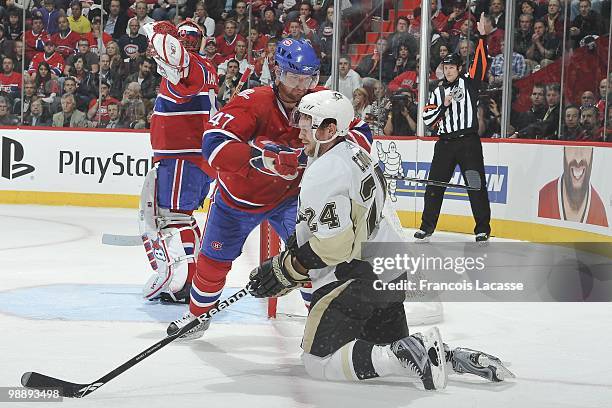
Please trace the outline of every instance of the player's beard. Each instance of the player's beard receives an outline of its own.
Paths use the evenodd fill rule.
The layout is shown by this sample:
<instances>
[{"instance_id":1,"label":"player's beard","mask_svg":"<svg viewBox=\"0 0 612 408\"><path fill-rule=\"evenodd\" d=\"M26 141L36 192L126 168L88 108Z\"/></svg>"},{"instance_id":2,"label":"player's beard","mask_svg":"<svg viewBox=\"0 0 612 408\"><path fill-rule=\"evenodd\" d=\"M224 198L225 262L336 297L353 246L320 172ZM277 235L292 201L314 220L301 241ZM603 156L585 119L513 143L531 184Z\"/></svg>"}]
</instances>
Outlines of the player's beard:
<instances>
[{"instance_id":1,"label":"player's beard","mask_svg":"<svg viewBox=\"0 0 612 408\"><path fill-rule=\"evenodd\" d=\"M283 82L279 83L277 88L278 90L277 95L283 104L288 105L292 108L296 106L300 101L301 99L308 91L304 89L293 88L289 88L281 83Z\"/></svg>"},{"instance_id":2,"label":"player's beard","mask_svg":"<svg viewBox=\"0 0 612 408\"><path fill-rule=\"evenodd\" d=\"M572 210L578 210L586 198L590 184L591 164L582 159L579 163L575 159L568 163L565 159L564 162L564 167L563 182L565 189L565 194Z\"/></svg>"}]
</instances>

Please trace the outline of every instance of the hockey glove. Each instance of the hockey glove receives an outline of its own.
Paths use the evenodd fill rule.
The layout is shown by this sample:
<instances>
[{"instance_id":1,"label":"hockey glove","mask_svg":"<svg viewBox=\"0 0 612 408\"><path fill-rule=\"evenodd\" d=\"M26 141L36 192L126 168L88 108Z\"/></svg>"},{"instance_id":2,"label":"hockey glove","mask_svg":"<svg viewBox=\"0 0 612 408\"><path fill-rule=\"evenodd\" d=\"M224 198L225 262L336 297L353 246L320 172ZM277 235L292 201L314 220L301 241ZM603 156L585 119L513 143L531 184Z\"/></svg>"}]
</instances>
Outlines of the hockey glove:
<instances>
[{"instance_id":1,"label":"hockey glove","mask_svg":"<svg viewBox=\"0 0 612 408\"><path fill-rule=\"evenodd\" d=\"M179 83L181 79L186 78L189 74L190 57L188 52L177 38L176 28L171 23L163 21L164 22L153 22L143 25L143 30L148 38L154 52L154 58L157 63L157 70L160 75L175 85Z\"/></svg>"},{"instance_id":2,"label":"hockey glove","mask_svg":"<svg viewBox=\"0 0 612 408\"><path fill-rule=\"evenodd\" d=\"M291 253L286 250L275 256L266 260L258 267L251 271L250 276L249 291L251 295L258 298L277 297L284 296L292 290L298 287L301 287L310 282L310 278L297 272L291 264Z\"/></svg>"},{"instance_id":3,"label":"hockey glove","mask_svg":"<svg viewBox=\"0 0 612 408\"><path fill-rule=\"evenodd\" d=\"M252 167L266 174L271 175L279 176L287 180L292 180L298 177L298 169L306 166L307 158L302 149L294 149L284 146L271 143L267 143L262 146L252 145L252 151L250 163Z\"/></svg>"}]
</instances>

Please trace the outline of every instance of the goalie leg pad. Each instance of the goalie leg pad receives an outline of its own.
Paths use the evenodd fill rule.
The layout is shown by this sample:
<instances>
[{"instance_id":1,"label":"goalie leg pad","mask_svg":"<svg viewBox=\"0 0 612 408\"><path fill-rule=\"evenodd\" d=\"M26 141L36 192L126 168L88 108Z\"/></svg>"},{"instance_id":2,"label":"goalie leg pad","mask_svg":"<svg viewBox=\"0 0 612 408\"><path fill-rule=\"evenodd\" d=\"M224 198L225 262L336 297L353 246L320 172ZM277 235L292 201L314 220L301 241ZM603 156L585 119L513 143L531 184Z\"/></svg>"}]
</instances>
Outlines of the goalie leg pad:
<instances>
[{"instance_id":1,"label":"goalie leg pad","mask_svg":"<svg viewBox=\"0 0 612 408\"><path fill-rule=\"evenodd\" d=\"M158 168L153 168L146 176L141 195L139 218L140 229L144 246L152 268L155 273L149 280L143 290L143 296L148 299L156 299L163 291L171 295L182 289L186 282L190 282L195 270L195 252L199 249L201 237L195 218L191 215L193 210L201 206L208 192L210 181L208 176L192 163L176 159L160 161Z\"/></svg>"}]
</instances>

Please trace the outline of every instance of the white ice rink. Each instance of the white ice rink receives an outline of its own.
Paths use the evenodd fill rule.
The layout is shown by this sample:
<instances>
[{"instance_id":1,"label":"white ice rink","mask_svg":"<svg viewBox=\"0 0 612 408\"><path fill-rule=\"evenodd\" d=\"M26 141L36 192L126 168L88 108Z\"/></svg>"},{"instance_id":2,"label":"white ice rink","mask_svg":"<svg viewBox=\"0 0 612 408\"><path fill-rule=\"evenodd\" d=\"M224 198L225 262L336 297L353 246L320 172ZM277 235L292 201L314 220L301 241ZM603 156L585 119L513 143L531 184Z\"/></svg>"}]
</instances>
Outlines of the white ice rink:
<instances>
[{"instance_id":1,"label":"white ice rink","mask_svg":"<svg viewBox=\"0 0 612 408\"><path fill-rule=\"evenodd\" d=\"M247 297L217 316L204 338L191 343L171 344L82 400L64 400L63 406L116 408L125 407L203 408L300 407L372 408L385 407L508 407L519 408L612 407L612 303L583 304L569 303L458 303L445 305L445 320L439 325L445 342L491 352L508 362L517 379L493 385L477 377L452 375L445 391L424 392L412 381L395 382L389 379L355 383L325 383L308 378L300 362L300 320L275 324L265 318L265 303ZM146 258L142 247L113 247L100 244L102 233L137 234L136 210L0 205L0 386L18 386L22 372L35 371L75 382L89 383L164 337L167 322L182 314L184 307L148 304L140 298L140 288L148 277ZM258 261L258 239L254 235L230 274L226 294L244 285L249 271ZM0 403L1 407L59 405L55 403ZM451 234L436 234L436 239L466 240L472 238Z\"/></svg>"}]
</instances>

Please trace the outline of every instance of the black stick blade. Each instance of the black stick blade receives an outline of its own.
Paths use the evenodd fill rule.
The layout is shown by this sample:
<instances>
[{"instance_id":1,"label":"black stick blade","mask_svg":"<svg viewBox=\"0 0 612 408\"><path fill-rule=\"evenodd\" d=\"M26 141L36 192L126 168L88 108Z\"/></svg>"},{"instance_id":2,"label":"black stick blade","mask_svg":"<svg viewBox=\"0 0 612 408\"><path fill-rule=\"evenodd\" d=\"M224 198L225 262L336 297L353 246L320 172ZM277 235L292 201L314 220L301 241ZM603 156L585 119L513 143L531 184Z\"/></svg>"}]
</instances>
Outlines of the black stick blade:
<instances>
[{"instance_id":1,"label":"black stick blade","mask_svg":"<svg viewBox=\"0 0 612 408\"><path fill-rule=\"evenodd\" d=\"M465 181L468 188L472 190L480 190L482 187L481 178L479 172L475 170L466 170L464 174Z\"/></svg>"},{"instance_id":2,"label":"black stick blade","mask_svg":"<svg viewBox=\"0 0 612 408\"><path fill-rule=\"evenodd\" d=\"M25 388L40 389L59 389L62 396L68 398L80 398L88 394L100 386L102 384L78 384L65 381L35 372L25 372L21 378L21 383Z\"/></svg>"}]
</instances>

